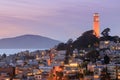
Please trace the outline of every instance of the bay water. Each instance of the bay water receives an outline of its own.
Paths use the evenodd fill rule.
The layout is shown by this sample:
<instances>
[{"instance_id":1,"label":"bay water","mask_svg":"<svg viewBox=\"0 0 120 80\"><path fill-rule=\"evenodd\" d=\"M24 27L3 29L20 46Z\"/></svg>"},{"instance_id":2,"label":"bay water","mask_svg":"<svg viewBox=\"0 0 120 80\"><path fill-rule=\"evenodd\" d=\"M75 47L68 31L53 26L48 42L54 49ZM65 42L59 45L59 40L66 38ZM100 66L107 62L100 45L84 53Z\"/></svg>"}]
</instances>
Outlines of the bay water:
<instances>
[{"instance_id":1,"label":"bay water","mask_svg":"<svg viewBox=\"0 0 120 80\"><path fill-rule=\"evenodd\" d=\"M0 49L0 55L4 54L5 53L7 55L14 54L19 52L26 51L32 52L38 50L46 50L44 49Z\"/></svg>"}]
</instances>

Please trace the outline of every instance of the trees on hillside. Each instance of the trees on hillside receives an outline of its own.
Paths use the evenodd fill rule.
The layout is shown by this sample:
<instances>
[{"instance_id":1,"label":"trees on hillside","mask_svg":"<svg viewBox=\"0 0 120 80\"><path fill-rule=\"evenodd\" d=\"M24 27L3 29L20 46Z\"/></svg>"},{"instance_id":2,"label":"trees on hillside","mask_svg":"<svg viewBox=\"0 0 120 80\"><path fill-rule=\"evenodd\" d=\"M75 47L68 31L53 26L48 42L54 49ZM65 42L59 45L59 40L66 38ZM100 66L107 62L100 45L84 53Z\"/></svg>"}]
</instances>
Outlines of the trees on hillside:
<instances>
[{"instance_id":1,"label":"trees on hillside","mask_svg":"<svg viewBox=\"0 0 120 80\"><path fill-rule=\"evenodd\" d=\"M91 50L93 51L88 52L85 57L90 59L90 61L95 62L97 61L95 60L99 58L99 51L95 50Z\"/></svg>"},{"instance_id":2,"label":"trees on hillside","mask_svg":"<svg viewBox=\"0 0 120 80\"><path fill-rule=\"evenodd\" d=\"M83 48L96 47L99 43L99 38L97 37L93 34L95 32L92 30L90 30L83 33L83 34L74 41L71 39L68 40L67 43L62 43L58 44L57 49L58 50L65 50L70 47L72 47L72 49L76 49L75 48L79 49Z\"/></svg>"},{"instance_id":3,"label":"trees on hillside","mask_svg":"<svg viewBox=\"0 0 120 80\"><path fill-rule=\"evenodd\" d=\"M101 35L103 36L100 37L100 41L109 41L120 42L120 40L119 36L113 36L109 35L109 33L111 29L110 28L106 28L102 31Z\"/></svg>"},{"instance_id":4,"label":"trees on hillside","mask_svg":"<svg viewBox=\"0 0 120 80\"><path fill-rule=\"evenodd\" d=\"M58 44L57 49L58 50L65 50L69 47L72 46L72 49L78 49L78 50L86 48L94 48L99 46L99 42L102 41L107 41L107 40L116 42L120 42L120 40L119 36L111 36L109 35L110 29L111 28L107 28L103 30L101 34L102 34L102 37L99 38L94 35L94 31L93 30L89 30L85 32L79 37L74 41L71 39L69 39L66 43L62 43Z\"/></svg>"},{"instance_id":5,"label":"trees on hillside","mask_svg":"<svg viewBox=\"0 0 120 80\"><path fill-rule=\"evenodd\" d=\"M66 50L66 44L64 43L60 43L58 44L56 49L59 50Z\"/></svg>"},{"instance_id":6,"label":"trees on hillside","mask_svg":"<svg viewBox=\"0 0 120 80\"><path fill-rule=\"evenodd\" d=\"M67 63L68 65L69 61L70 56L72 56L73 51L73 47L72 43L73 45L73 40L71 39L69 39L66 44L66 50L65 61L64 61L66 65Z\"/></svg>"},{"instance_id":7,"label":"trees on hillside","mask_svg":"<svg viewBox=\"0 0 120 80\"><path fill-rule=\"evenodd\" d=\"M107 28L103 30L101 34L105 37L108 37L109 36L110 28Z\"/></svg>"},{"instance_id":8,"label":"trees on hillside","mask_svg":"<svg viewBox=\"0 0 120 80\"><path fill-rule=\"evenodd\" d=\"M83 48L95 47L97 43L98 45L99 43L99 39L92 33L95 31L92 30L90 30L85 32L81 35L83 36L81 36L75 40L73 44L74 48L80 49Z\"/></svg>"}]
</instances>

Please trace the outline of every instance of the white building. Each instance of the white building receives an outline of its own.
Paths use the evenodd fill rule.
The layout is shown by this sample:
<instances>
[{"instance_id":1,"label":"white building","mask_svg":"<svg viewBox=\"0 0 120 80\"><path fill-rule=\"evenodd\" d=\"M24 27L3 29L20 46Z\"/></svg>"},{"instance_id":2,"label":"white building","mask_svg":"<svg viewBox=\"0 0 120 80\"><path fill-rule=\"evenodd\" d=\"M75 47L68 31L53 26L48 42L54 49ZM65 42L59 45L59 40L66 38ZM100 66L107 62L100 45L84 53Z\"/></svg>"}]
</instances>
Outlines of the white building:
<instances>
[{"instance_id":1,"label":"white building","mask_svg":"<svg viewBox=\"0 0 120 80\"><path fill-rule=\"evenodd\" d=\"M106 48L110 48L110 50L120 50L120 43L119 42L117 43L113 41L100 41L99 49L100 48L101 49Z\"/></svg>"}]
</instances>

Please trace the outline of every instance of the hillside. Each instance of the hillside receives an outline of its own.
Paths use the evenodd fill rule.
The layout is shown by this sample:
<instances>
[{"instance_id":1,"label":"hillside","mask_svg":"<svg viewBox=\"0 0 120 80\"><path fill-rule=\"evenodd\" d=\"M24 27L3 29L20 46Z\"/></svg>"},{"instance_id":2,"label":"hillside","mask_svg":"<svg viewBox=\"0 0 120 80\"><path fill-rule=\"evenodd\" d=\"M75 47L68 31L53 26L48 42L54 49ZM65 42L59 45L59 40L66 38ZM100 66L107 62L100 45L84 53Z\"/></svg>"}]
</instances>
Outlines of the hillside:
<instances>
[{"instance_id":1,"label":"hillside","mask_svg":"<svg viewBox=\"0 0 120 80\"><path fill-rule=\"evenodd\" d=\"M37 35L23 35L21 36L14 37L12 38L8 38L0 39L0 48L3 49L19 49L34 48L34 49L37 48L44 49L48 48L52 48L53 47L59 43L61 42L50 38L49 38Z\"/></svg>"}]
</instances>

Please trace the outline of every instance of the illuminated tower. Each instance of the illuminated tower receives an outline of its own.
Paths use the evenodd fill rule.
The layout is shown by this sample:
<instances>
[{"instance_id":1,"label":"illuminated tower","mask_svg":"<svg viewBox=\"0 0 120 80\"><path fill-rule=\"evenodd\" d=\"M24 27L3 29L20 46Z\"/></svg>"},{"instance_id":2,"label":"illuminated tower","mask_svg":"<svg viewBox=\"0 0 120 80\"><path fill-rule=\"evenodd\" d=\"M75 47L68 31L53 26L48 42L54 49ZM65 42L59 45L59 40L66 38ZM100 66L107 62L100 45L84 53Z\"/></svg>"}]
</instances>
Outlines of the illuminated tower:
<instances>
[{"instance_id":1,"label":"illuminated tower","mask_svg":"<svg viewBox=\"0 0 120 80\"><path fill-rule=\"evenodd\" d=\"M100 14L96 13L94 15L93 23L93 27L94 33L96 36L97 37L101 36L100 35L100 31L99 22L99 15Z\"/></svg>"}]
</instances>

